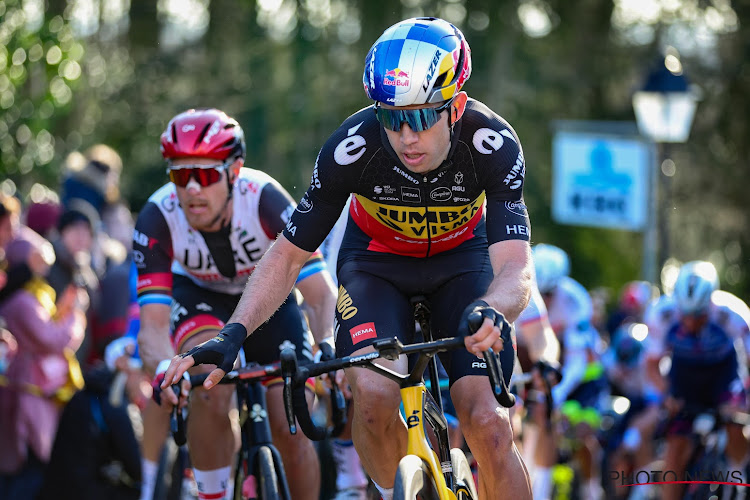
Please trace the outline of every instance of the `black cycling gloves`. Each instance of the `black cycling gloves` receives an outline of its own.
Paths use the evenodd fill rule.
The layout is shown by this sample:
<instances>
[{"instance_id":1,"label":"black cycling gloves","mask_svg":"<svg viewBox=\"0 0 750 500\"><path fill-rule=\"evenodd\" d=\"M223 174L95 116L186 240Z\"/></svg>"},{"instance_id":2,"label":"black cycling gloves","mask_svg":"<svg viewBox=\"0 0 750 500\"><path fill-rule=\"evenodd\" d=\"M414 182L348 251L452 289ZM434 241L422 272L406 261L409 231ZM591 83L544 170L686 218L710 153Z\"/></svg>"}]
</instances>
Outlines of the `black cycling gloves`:
<instances>
[{"instance_id":1,"label":"black cycling gloves","mask_svg":"<svg viewBox=\"0 0 750 500\"><path fill-rule=\"evenodd\" d=\"M477 331L481 326L485 318L489 318L500 330L500 337L506 346L511 340L511 326L505 319L504 315L491 306L487 302L478 299L469 304L465 309L460 320L458 331L460 335L466 336L471 335Z\"/></svg>"},{"instance_id":2,"label":"black cycling gloves","mask_svg":"<svg viewBox=\"0 0 750 500\"><path fill-rule=\"evenodd\" d=\"M247 330L244 325L237 323L229 323L224 326L216 337L194 347L182 355L181 357L192 356L196 365L203 364L213 364L222 370L227 373L231 371L237 356L247 336Z\"/></svg>"}]
</instances>

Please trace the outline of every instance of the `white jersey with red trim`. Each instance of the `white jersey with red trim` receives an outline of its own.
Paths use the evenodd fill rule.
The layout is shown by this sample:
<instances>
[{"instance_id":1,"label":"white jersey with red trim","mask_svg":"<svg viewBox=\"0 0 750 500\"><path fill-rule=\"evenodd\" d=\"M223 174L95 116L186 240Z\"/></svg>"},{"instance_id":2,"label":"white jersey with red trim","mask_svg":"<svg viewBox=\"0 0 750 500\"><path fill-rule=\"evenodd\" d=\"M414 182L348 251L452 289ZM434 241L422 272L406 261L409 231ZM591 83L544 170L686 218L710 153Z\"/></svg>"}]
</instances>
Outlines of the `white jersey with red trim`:
<instances>
[{"instance_id":1,"label":"white jersey with red trim","mask_svg":"<svg viewBox=\"0 0 750 500\"><path fill-rule=\"evenodd\" d=\"M257 263L273 242L277 233L268 229L276 225L279 231L288 220L294 208L287 194L273 178L261 171L242 167L238 180L234 183L232 196L233 212L228 237L234 259L235 273L232 277L221 274L203 234L190 226L180 205L174 184L168 183L155 192L149 199L136 226L134 246L139 264L139 296L171 295L171 276L165 267L171 265L171 273L185 276L201 287L214 291L229 294L241 294L249 276ZM274 204L277 208L271 211L261 207L261 194L267 186L273 193L284 193L276 197L282 202ZM276 224L272 219L281 219Z\"/></svg>"}]
</instances>

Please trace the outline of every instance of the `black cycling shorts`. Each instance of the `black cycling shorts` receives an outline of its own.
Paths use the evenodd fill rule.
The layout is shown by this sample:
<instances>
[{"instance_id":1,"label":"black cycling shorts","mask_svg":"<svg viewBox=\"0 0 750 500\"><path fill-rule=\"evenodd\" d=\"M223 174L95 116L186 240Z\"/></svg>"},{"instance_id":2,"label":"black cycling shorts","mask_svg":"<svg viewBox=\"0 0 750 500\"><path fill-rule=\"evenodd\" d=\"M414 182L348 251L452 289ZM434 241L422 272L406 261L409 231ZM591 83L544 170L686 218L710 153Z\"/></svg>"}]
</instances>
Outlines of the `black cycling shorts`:
<instances>
[{"instance_id":1,"label":"black cycling shorts","mask_svg":"<svg viewBox=\"0 0 750 500\"><path fill-rule=\"evenodd\" d=\"M205 289L197 285L189 278L179 275L173 275L173 299L170 320L170 330L173 334L173 343L176 350L180 351L186 340L196 334L209 329L220 330L229 319L239 301L240 295L226 294ZM253 361L263 364L278 361L281 349L292 346L296 349L298 360L312 360L312 351L308 325L303 313L292 293L270 319L248 337L243 346L247 361Z\"/></svg>"},{"instance_id":2,"label":"black cycling shorts","mask_svg":"<svg viewBox=\"0 0 750 500\"><path fill-rule=\"evenodd\" d=\"M485 293L493 277L488 251L479 251L454 253L446 252L427 258L416 258L386 254L364 253L349 256L339 263L337 274L339 283L335 328L337 357L347 356L380 338L397 337L404 343L415 343L415 322L410 297L425 296L430 304L433 339L455 336L462 313L468 304ZM487 375L483 358L478 358L463 348L439 354L452 386L457 379L469 375ZM504 377L508 383L512 372L515 353L512 346L507 346L500 355Z\"/></svg>"}]
</instances>

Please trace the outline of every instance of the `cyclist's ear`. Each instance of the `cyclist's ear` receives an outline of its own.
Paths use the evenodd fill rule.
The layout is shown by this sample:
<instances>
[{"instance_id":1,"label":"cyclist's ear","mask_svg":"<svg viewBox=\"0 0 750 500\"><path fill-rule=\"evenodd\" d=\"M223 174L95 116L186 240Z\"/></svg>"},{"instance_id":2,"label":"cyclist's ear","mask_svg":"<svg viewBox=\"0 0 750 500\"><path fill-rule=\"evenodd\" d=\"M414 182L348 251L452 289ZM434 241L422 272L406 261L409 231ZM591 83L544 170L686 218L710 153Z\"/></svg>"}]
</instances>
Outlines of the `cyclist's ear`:
<instances>
[{"instance_id":1,"label":"cyclist's ear","mask_svg":"<svg viewBox=\"0 0 750 500\"><path fill-rule=\"evenodd\" d=\"M456 123L462 116L465 110L466 104L468 99L468 95L464 91L460 91L455 97L451 105L450 112L451 110L451 123Z\"/></svg>"},{"instance_id":2,"label":"cyclist's ear","mask_svg":"<svg viewBox=\"0 0 750 500\"><path fill-rule=\"evenodd\" d=\"M230 181L234 181L238 176L239 174L240 168L242 168L244 164L244 159L242 158L237 158L234 163L230 166L229 171L231 176Z\"/></svg>"}]
</instances>

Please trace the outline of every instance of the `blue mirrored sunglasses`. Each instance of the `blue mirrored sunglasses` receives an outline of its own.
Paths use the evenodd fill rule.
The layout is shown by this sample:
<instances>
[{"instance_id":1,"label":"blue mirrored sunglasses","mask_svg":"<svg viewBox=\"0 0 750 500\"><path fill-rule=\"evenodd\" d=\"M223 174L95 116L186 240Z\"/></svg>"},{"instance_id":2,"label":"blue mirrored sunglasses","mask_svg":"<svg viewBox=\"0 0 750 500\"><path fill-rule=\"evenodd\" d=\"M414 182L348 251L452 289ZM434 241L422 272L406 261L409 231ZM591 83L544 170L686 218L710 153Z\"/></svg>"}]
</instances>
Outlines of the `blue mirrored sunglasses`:
<instances>
[{"instance_id":1,"label":"blue mirrored sunglasses","mask_svg":"<svg viewBox=\"0 0 750 500\"><path fill-rule=\"evenodd\" d=\"M388 109L381 107L379 103L376 103L374 109L377 119L386 129L397 132L401 130L401 127L404 122L408 124L411 130L415 132L420 132L428 129L435 125L440 119L440 113L448 108L453 103L453 98L435 108L397 109Z\"/></svg>"}]
</instances>

